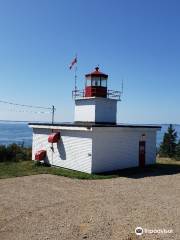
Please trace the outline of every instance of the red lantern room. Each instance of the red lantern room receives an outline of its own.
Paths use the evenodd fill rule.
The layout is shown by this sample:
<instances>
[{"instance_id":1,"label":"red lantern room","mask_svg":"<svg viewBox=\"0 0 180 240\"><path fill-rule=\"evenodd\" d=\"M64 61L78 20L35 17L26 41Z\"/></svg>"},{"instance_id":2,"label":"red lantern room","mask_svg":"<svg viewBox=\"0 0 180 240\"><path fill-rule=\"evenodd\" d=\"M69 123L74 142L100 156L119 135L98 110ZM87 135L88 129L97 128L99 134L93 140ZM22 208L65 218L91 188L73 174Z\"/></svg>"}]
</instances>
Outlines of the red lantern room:
<instances>
[{"instance_id":1,"label":"red lantern room","mask_svg":"<svg viewBox=\"0 0 180 240\"><path fill-rule=\"evenodd\" d=\"M90 73L85 75L86 79L85 93L85 97L102 97L106 98L107 96L107 83L108 75L105 74L99 71L99 67L96 67L94 72Z\"/></svg>"}]
</instances>

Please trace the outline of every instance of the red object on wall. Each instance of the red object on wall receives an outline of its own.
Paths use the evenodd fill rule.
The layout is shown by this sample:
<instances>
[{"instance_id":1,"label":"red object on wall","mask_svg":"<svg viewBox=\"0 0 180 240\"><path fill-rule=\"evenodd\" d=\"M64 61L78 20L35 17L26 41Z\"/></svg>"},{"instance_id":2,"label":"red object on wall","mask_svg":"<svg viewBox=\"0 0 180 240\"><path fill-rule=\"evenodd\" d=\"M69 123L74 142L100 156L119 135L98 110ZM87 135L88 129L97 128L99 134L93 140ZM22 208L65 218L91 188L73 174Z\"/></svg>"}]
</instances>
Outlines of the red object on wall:
<instances>
[{"instance_id":1,"label":"red object on wall","mask_svg":"<svg viewBox=\"0 0 180 240\"><path fill-rule=\"evenodd\" d=\"M53 133L49 135L48 140L49 143L57 143L60 139L60 132L56 132L58 133Z\"/></svg>"},{"instance_id":2,"label":"red object on wall","mask_svg":"<svg viewBox=\"0 0 180 240\"><path fill-rule=\"evenodd\" d=\"M95 86L87 86L85 89L85 97L102 97L106 98L107 96L107 87L105 87L97 86L99 87Z\"/></svg>"},{"instance_id":3,"label":"red object on wall","mask_svg":"<svg viewBox=\"0 0 180 240\"><path fill-rule=\"evenodd\" d=\"M40 161L44 160L44 159L46 156L46 151L44 150L39 150L35 155L35 160Z\"/></svg>"}]
</instances>

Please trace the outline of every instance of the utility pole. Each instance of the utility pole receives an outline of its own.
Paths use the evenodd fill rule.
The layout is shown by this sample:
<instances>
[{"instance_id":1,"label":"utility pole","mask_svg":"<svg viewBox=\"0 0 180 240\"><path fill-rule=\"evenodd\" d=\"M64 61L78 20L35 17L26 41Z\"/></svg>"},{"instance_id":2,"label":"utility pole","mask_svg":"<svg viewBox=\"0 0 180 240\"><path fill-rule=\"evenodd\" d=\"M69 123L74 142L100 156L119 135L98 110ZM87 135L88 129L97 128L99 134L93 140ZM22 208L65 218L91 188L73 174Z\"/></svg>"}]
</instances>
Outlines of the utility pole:
<instances>
[{"instance_id":1,"label":"utility pole","mask_svg":"<svg viewBox=\"0 0 180 240\"><path fill-rule=\"evenodd\" d=\"M77 87L77 65L75 68L75 73L74 77L75 81L75 93L76 95Z\"/></svg>"},{"instance_id":2,"label":"utility pole","mask_svg":"<svg viewBox=\"0 0 180 240\"><path fill-rule=\"evenodd\" d=\"M54 105L52 105L52 124L54 124L54 119L55 109Z\"/></svg>"}]
</instances>

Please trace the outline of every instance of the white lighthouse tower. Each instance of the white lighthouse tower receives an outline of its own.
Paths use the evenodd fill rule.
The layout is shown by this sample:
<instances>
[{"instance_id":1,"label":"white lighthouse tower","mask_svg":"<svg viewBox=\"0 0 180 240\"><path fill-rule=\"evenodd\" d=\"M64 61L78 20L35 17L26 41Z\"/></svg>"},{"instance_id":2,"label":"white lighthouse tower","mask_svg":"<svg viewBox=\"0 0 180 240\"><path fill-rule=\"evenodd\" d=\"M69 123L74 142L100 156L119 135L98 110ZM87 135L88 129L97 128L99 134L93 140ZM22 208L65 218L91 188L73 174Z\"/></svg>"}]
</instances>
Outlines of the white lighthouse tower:
<instances>
[{"instance_id":1,"label":"white lighthouse tower","mask_svg":"<svg viewBox=\"0 0 180 240\"><path fill-rule=\"evenodd\" d=\"M99 67L95 67L95 71L85 75L85 87L83 91L79 91L77 90L73 91L73 95L75 99L75 117L74 119L75 123L81 123L85 122L94 123L112 124L116 124L117 106L117 102L120 101L120 92L116 91L108 90L107 84L108 80L108 75L103 73L99 71Z\"/></svg>"},{"instance_id":2,"label":"white lighthouse tower","mask_svg":"<svg viewBox=\"0 0 180 240\"><path fill-rule=\"evenodd\" d=\"M143 167L149 164L154 164L156 160L156 133L161 127L154 125L119 124L116 122L117 108L117 103L120 99L121 92L109 90L107 86L108 79L108 75L100 72L98 66L93 72L85 75L85 88L81 91L76 89L72 92L75 99L75 117L74 122L64 123L28 123L33 130L32 159L38 161L44 161L52 165L84 172L89 173L95 173L111 171L131 167Z\"/></svg>"}]
</instances>

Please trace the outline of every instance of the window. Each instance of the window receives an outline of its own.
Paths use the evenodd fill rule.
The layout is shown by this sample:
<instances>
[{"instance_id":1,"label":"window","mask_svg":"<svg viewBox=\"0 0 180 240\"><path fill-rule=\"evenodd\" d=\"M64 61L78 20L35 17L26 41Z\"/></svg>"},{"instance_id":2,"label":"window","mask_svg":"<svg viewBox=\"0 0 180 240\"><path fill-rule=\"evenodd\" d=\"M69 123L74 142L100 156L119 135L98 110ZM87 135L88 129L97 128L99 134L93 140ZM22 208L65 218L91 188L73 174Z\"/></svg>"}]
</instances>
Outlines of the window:
<instances>
[{"instance_id":1,"label":"window","mask_svg":"<svg viewBox=\"0 0 180 240\"><path fill-rule=\"evenodd\" d=\"M91 80L86 80L86 86L91 86Z\"/></svg>"},{"instance_id":2,"label":"window","mask_svg":"<svg viewBox=\"0 0 180 240\"><path fill-rule=\"evenodd\" d=\"M140 138L140 141L145 141L146 139L146 134L142 134Z\"/></svg>"},{"instance_id":3,"label":"window","mask_svg":"<svg viewBox=\"0 0 180 240\"><path fill-rule=\"evenodd\" d=\"M101 86L103 87L107 87L107 79L103 78L101 78Z\"/></svg>"},{"instance_id":4,"label":"window","mask_svg":"<svg viewBox=\"0 0 180 240\"><path fill-rule=\"evenodd\" d=\"M92 77L92 86L100 86L100 78L98 77Z\"/></svg>"}]
</instances>

